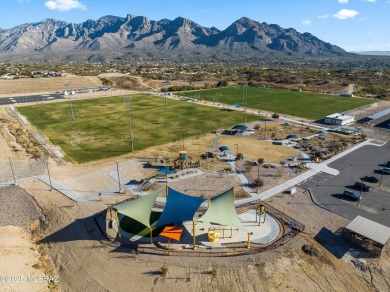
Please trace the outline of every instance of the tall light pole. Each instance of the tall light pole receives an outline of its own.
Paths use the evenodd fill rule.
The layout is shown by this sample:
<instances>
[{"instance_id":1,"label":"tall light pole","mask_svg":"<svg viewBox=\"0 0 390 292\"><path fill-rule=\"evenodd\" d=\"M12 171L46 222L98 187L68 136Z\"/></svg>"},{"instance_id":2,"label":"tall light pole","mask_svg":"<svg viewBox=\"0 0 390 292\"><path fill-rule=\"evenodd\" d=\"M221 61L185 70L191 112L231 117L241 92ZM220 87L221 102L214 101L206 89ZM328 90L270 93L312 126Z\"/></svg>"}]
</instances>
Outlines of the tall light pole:
<instances>
[{"instance_id":1,"label":"tall light pole","mask_svg":"<svg viewBox=\"0 0 390 292\"><path fill-rule=\"evenodd\" d=\"M248 84L246 84L245 87L244 106L245 106L244 111L244 125L246 125L246 121L247 107L247 90Z\"/></svg>"},{"instance_id":2,"label":"tall light pole","mask_svg":"<svg viewBox=\"0 0 390 292\"><path fill-rule=\"evenodd\" d=\"M130 138L131 148L131 152L134 152L134 147L133 136L132 129L131 114L130 105L131 97L127 97L123 99L123 101L128 103L128 114L129 122Z\"/></svg>"},{"instance_id":3,"label":"tall light pole","mask_svg":"<svg viewBox=\"0 0 390 292\"><path fill-rule=\"evenodd\" d=\"M69 94L70 107L72 120L74 120L74 114L71 100L70 91ZM64 84L66 88L71 85L69 84L71 83L66 83ZM67 92L67 89L64 91Z\"/></svg>"},{"instance_id":4,"label":"tall light pole","mask_svg":"<svg viewBox=\"0 0 390 292\"><path fill-rule=\"evenodd\" d=\"M238 156L238 144L234 144L236 147L236 153Z\"/></svg>"},{"instance_id":5,"label":"tall light pole","mask_svg":"<svg viewBox=\"0 0 390 292\"><path fill-rule=\"evenodd\" d=\"M167 106L167 90L168 80L167 80L163 83L165 83L165 95L164 93L165 97L165 106Z\"/></svg>"}]
</instances>

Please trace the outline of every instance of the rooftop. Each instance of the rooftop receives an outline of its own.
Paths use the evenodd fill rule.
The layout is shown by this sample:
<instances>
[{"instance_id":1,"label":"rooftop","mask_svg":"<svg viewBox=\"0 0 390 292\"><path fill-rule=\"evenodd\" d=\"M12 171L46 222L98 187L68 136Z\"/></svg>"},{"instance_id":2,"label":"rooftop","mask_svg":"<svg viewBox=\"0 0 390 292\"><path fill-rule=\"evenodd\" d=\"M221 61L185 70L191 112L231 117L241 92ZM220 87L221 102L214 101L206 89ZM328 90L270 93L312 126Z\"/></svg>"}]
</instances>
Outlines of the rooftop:
<instances>
[{"instance_id":1,"label":"rooftop","mask_svg":"<svg viewBox=\"0 0 390 292\"><path fill-rule=\"evenodd\" d=\"M342 120L346 120L351 118L355 118L353 117L355 116L346 114L340 113L336 113L331 115L326 116L326 118L337 119Z\"/></svg>"},{"instance_id":2,"label":"rooftop","mask_svg":"<svg viewBox=\"0 0 390 292\"><path fill-rule=\"evenodd\" d=\"M360 216L358 216L345 228L372 240L385 245L389 241L390 237L390 228L381 224Z\"/></svg>"}]
</instances>

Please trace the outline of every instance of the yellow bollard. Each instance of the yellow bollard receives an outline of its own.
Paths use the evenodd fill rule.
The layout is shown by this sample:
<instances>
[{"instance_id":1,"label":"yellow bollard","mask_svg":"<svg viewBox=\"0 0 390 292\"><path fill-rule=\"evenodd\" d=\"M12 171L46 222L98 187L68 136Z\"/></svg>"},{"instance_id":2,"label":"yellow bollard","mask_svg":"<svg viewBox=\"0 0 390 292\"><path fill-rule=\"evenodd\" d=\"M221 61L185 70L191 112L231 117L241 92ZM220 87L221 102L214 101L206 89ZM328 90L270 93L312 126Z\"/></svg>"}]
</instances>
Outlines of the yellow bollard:
<instances>
[{"instance_id":1,"label":"yellow bollard","mask_svg":"<svg viewBox=\"0 0 390 292\"><path fill-rule=\"evenodd\" d=\"M251 233L249 231L248 234L248 239L247 248L250 249L250 237Z\"/></svg>"}]
</instances>

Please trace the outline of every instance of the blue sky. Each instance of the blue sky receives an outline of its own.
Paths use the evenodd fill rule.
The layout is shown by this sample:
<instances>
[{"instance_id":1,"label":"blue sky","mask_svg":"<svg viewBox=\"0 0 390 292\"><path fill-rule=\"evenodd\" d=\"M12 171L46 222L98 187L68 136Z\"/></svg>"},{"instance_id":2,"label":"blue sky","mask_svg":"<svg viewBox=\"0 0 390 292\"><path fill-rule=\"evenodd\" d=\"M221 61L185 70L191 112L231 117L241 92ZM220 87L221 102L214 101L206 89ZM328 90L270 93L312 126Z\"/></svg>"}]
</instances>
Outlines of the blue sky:
<instances>
[{"instance_id":1,"label":"blue sky","mask_svg":"<svg viewBox=\"0 0 390 292\"><path fill-rule=\"evenodd\" d=\"M24 23L37 22L46 18L53 18L69 22L79 23L89 19L97 19L105 15L112 15L124 17L128 14L145 16L153 20L159 20L164 18L173 19L179 16L186 17L206 27L214 26L222 30L241 17L245 16L257 21L277 24L284 28L292 27L301 32L309 32L323 40L339 46L349 51L384 50L390 51L390 0L245 0L241 1L237 0L0 0L0 28L10 28Z\"/></svg>"}]
</instances>

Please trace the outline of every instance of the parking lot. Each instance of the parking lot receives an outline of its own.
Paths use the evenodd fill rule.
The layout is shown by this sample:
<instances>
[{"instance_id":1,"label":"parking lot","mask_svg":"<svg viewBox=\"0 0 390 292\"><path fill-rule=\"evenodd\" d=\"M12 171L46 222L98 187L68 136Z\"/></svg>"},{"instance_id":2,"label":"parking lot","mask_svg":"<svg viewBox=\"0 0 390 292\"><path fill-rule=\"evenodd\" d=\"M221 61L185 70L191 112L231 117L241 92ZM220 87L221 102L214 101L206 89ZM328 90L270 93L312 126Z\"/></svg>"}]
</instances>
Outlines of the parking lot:
<instances>
[{"instance_id":1,"label":"parking lot","mask_svg":"<svg viewBox=\"0 0 390 292\"><path fill-rule=\"evenodd\" d=\"M339 176L332 176L327 174L321 173L300 184L300 186L310 190L316 203L326 208L352 219L359 215L390 227L390 175L382 175L376 172L384 162L390 160L390 141L387 144L381 147L370 145L364 146L328 165L329 167L334 168L340 171ZM360 194L360 190L353 187L354 183L360 181L361 177L374 175L383 180L376 183L364 182L371 186L372 190L368 192L362 192L363 199L359 202L347 198L342 195L345 188L350 188Z\"/></svg>"}]
</instances>

